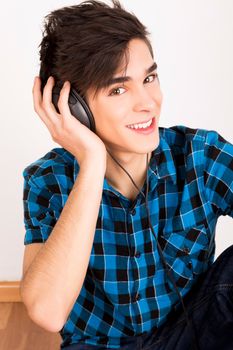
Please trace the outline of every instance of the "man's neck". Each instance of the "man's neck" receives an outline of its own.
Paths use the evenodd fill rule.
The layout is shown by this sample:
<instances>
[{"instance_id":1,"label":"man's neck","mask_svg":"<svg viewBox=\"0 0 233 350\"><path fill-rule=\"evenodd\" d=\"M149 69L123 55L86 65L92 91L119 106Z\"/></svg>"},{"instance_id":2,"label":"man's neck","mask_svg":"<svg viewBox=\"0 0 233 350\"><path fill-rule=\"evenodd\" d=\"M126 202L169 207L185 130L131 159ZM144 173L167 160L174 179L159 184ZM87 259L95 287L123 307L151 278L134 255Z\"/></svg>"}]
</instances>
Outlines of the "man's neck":
<instances>
[{"instance_id":1,"label":"man's neck","mask_svg":"<svg viewBox=\"0 0 233 350\"><path fill-rule=\"evenodd\" d=\"M107 152L107 165L106 172L105 176L110 185L125 196L133 200L138 192L139 192L125 171L113 160L111 156ZM147 162L147 154L138 155L134 154L135 155L130 154L126 156L115 155L110 152L112 155L120 164L130 175L140 190L144 183L146 178ZM148 165L151 158L151 151L148 155Z\"/></svg>"}]
</instances>

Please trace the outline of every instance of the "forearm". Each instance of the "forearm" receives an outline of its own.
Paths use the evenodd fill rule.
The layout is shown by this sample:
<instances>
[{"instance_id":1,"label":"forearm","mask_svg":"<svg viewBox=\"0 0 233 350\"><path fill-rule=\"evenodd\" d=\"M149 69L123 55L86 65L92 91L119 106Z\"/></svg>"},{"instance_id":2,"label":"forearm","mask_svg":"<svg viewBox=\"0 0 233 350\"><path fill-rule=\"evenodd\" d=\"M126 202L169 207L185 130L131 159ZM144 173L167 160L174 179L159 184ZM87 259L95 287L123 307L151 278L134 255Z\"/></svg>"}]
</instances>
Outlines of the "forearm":
<instances>
[{"instance_id":1,"label":"forearm","mask_svg":"<svg viewBox=\"0 0 233 350\"><path fill-rule=\"evenodd\" d=\"M58 325L64 323L73 305L81 290L86 273L90 257L102 194L103 183L105 171L103 167L98 164L79 169L80 171L60 216L54 228L44 246L36 256L21 282L21 295L30 315L42 326L49 320L53 323Z\"/></svg>"}]
</instances>

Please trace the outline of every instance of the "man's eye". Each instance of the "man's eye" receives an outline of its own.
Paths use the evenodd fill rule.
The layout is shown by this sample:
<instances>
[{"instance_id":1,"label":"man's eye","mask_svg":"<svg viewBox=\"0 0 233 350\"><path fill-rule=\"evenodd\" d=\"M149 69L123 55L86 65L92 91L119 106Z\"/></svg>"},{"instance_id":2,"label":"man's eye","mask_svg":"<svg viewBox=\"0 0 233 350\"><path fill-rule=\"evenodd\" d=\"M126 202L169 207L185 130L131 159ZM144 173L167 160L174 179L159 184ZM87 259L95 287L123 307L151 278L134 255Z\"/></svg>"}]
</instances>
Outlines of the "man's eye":
<instances>
[{"instance_id":1,"label":"man's eye","mask_svg":"<svg viewBox=\"0 0 233 350\"><path fill-rule=\"evenodd\" d=\"M158 74L156 73L157 74L153 74L149 76L144 80L146 81L147 79L147 82L151 82L155 80L157 77L158 79ZM153 79L150 79L151 78Z\"/></svg>"},{"instance_id":2,"label":"man's eye","mask_svg":"<svg viewBox=\"0 0 233 350\"><path fill-rule=\"evenodd\" d=\"M120 95L121 94L120 91L121 89L125 90L123 88L119 87L117 88L116 88L112 90L111 90L109 95L111 96L116 95Z\"/></svg>"}]
</instances>

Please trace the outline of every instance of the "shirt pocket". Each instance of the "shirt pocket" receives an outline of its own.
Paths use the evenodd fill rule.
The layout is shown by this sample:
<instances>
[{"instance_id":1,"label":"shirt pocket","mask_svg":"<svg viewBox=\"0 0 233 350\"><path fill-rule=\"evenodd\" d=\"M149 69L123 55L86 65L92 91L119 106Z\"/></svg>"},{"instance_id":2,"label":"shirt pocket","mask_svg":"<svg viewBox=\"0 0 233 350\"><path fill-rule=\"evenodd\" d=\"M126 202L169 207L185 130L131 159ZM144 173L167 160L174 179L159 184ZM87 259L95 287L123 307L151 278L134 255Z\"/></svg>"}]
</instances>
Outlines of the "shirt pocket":
<instances>
[{"instance_id":1,"label":"shirt pocket","mask_svg":"<svg viewBox=\"0 0 233 350\"><path fill-rule=\"evenodd\" d=\"M172 274L178 287L183 288L187 287L190 280L194 280L200 274L207 270L208 266L208 257L210 240L205 225L201 225L199 226L190 228L180 231L166 232L164 231L160 236L159 240L168 269Z\"/></svg>"}]
</instances>

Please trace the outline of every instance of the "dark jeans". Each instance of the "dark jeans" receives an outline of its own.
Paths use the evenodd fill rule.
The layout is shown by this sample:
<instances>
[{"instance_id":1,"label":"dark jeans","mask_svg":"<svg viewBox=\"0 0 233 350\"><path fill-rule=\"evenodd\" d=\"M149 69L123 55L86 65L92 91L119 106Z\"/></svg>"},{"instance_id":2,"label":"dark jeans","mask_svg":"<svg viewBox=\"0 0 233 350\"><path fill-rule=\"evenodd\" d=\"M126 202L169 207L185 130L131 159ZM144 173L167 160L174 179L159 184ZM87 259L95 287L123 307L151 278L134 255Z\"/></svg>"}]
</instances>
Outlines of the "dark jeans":
<instances>
[{"instance_id":1,"label":"dark jeans","mask_svg":"<svg viewBox=\"0 0 233 350\"><path fill-rule=\"evenodd\" d=\"M208 271L201 275L199 281L190 292L184 298L184 303L192 322L198 342L198 350L233 350L233 244L220 254ZM172 312L164 325L158 329L141 335L125 338L125 344L119 348L125 350L186 350L197 349L193 347L193 334L185 319L182 307ZM101 350L108 349L102 345L100 346L94 346L82 344L74 344L62 349L77 350L90 350L92 349Z\"/></svg>"}]
</instances>

